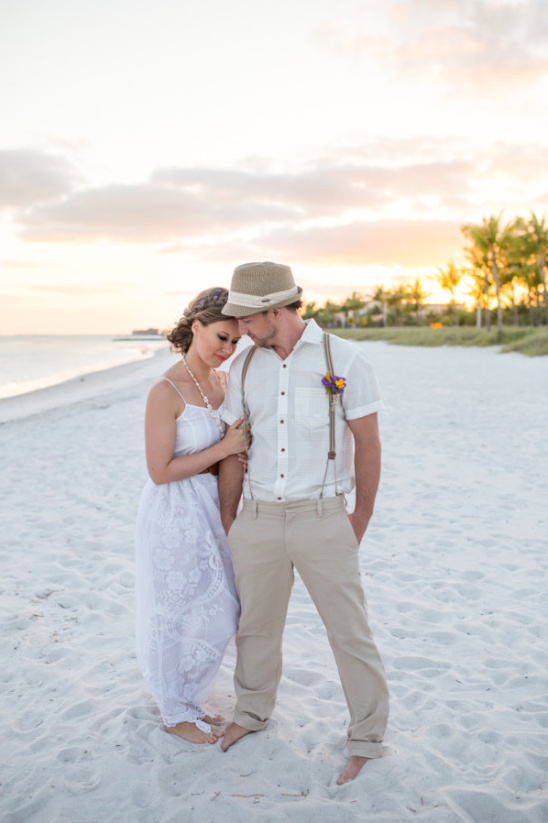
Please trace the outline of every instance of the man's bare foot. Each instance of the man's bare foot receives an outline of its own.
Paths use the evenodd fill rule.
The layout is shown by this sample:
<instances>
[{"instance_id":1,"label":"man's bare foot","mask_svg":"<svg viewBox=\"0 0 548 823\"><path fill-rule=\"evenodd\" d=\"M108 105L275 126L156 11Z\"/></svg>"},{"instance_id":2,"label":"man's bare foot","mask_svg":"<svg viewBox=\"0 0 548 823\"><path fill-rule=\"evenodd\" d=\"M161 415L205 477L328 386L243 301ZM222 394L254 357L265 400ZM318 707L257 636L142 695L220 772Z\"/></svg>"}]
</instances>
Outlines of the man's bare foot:
<instances>
[{"instance_id":1,"label":"man's bare foot","mask_svg":"<svg viewBox=\"0 0 548 823\"><path fill-rule=\"evenodd\" d=\"M173 727L169 727L165 726L165 729L168 733L173 734L189 742L199 744L209 743L212 744L216 743L219 738L223 736L224 732L215 726L208 732L201 729L195 723L189 722L181 722Z\"/></svg>"},{"instance_id":2,"label":"man's bare foot","mask_svg":"<svg viewBox=\"0 0 548 823\"><path fill-rule=\"evenodd\" d=\"M348 765L337 781L337 785L343 785L349 781L354 779L360 772L362 768L371 758L356 756L351 756L350 761Z\"/></svg>"},{"instance_id":3,"label":"man's bare foot","mask_svg":"<svg viewBox=\"0 0 548 823\"><path fill-rule=\"evenodd\" d=\"M227 727L224 736L224 738L221 744L221 750L226 751L231 746L243 737L252 732L233 722Z\"/></svg>"}]
</instances>

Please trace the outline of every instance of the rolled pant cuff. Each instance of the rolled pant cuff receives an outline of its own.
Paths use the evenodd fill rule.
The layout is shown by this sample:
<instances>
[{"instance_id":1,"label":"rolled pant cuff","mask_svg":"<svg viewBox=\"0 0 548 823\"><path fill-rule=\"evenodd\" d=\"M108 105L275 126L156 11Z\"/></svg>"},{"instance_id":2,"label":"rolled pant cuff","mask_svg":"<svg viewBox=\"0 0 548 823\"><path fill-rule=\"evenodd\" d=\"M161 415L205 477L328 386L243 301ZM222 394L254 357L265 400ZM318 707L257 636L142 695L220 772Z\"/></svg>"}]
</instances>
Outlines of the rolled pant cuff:
<instances>
[{"instance_id":1,"label":"rolled pant cuff","mask_svg":"<svg viewBox=\"0 0 548 823\"><path fill-rule=\"evenodd\" d=\"M358 741L347 741L347 748L350 756L357 756L375 759L382 757L382 744L376 743L370 743Z\"/></svg>"},{"instance_id":2,"label":"rolled pant cuff","mask_svg":"<svg viewBox=\"0 0 548 823\"><path fill-rule=\"evenodd\" d=\"M269 720L261 721L251 717L247 714L236 711L233 718L233 722L251 732L263 730L268 724Z\"/></svg>"}]
</instances>

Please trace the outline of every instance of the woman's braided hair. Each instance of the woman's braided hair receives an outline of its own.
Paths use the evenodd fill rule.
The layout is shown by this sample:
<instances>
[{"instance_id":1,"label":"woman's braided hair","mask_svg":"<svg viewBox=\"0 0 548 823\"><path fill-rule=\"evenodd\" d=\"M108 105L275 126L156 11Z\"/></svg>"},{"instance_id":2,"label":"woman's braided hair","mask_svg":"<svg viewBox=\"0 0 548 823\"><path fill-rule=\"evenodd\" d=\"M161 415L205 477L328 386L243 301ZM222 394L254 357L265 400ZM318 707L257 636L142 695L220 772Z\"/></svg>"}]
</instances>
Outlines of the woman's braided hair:
<instances>
[{"instance_id":1,"label":"woman's braided hair","mask_svg":"<svg viewBox=\"0 0 548 823\"><path fill-rule=\"evenodd\" d=\"M182 317L167 337L174 350L185 354L190 347L193 338L192 325L196 319L205 326L223 319L234 319L221 313L228 299L228 291L221 287L215 287L201 292L191 301L185 310Z\"/></svg>"}]
</instances>

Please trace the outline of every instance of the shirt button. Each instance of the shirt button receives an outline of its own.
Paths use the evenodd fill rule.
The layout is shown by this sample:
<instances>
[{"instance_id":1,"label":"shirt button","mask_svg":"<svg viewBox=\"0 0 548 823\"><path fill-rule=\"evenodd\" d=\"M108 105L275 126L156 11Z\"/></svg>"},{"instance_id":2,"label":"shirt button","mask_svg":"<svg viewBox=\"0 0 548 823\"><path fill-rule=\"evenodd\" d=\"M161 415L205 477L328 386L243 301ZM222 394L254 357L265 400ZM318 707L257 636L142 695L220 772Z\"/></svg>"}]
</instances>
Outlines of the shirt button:
<instances>
[{"instance_id":1,"label":"shirt button","mask_svg":"<svg viewBox=\"0 0 548 823\"><path fill-rule=\"evenodd\" d=\"M284 478L284 474L280 474L280 477L283 478Z\"/></svg>"},{"instance_id":2,"label":"shirt button","mask_svg":"<svg viewBox=\"0 0 548 823\"><path fill-rule=\"evenodd\" d=\"M282 390L281 395L285 395L285 392L283 391Z\"/></svg>"},{"instance_id":3,"label":"shirt button","mask_svg":"<svg viewBox=\"0 0 548 823\"><path fill-rule=\"evenodd\" d=\"M281 452L285 452L285 448L281 448Z\"/></svg>"},{"instance_id":4,"label":"shirt button","mask_svg":"<svg viewBox=\"0 0 548 823\"><path fill-rule=\"evenodd\" d=\"M288 366L285 364L284 363L282 367L285 368Z\"/></svg>"},{"instance_id":5,"label":"shirt button","mask_svg":"<svg viewBox=\"0 0 548 823\"><path fill-rule=\"evenodd\" d=\"M281 421L280 419L280 423L283 424L284 422L283 418Z\"/></svg>"},{"instance_id":6,"label":"shirt button","mask_svg":"<svg viewBox=\"0 0 548 823\"><path fill-rule=\"evenodd\" d=\"M280 497L279 497L276 499L280 501L283 499Z\"/></svg>"}]
</instances>

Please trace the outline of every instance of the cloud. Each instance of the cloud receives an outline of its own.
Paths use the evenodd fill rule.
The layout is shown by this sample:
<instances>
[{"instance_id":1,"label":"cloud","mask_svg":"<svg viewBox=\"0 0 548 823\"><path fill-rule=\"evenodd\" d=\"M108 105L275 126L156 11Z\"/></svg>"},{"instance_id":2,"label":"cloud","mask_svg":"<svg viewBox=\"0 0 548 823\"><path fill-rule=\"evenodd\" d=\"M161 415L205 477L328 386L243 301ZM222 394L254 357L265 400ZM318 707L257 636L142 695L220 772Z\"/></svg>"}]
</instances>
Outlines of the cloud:
<instances>
[{"instance_id":1,"label":"cloud","mask_svg":"<svg viewBox=\"0 0 548 823\"><path fill-rule=\"evenodd\" d=\"M187 192L193 192L207 202L212 196L220 210L235 211L239 220L247 215L253 223L260 222L265 214L270 218L331 216L355 209L377 209L385 206L395 198L414 197L419 193L440 198L462 181L473 170L469 162L458 160L382 165L362 155L357 162L351 163L331 157L325 164L316 164L307 170L291 173L280 173L187 169L162 170L155 173L152 180L160 180Z\"/></svg>"},{"instance_id":2,"label":"cloud","mask_svg":"<svg viewBox=\"0 0 548 823\"><path fill-rule=\"evenodd\" d=\"M546 3L532 2L523 4L487 3L483 2L463 3L460 19L452 24L427 26L414 43L403 45L397 50L396 57L404 68L422 72L425 63L431 63L445 81L464 90L487 93L496 90L507 92L533 83L548 75L548 20Z\"/></svg>"},{"instance_id":3,"label":"cloud","mask_svg":"<svg viewBox=\"0 0 548 823\"><path fill-rule=\"evenodd\" d=\"M548 76L548 4L543 0L524 0L518 3L506 0L491 2L484 0L409 0L386 6L382 25L375 30L356 21L339 19L324 22L319 36L332 50L342 55L370 57L406 76L412 74L441 80L458 89L479 95L522 88Z\"/></svg>"},{"instance_id":4,"label":"cloud","mask_svg":"<svg viewBox=\"0 0 548 823\"><path fill-rule=\"evenodd\" d=\"M434 265L453 256L462 245L462 237L458 223L452 221L416 220L382 220L373 222L358 222L330 231L299 233L289 239L289 253L306 253L307 259L322 263L339 261L350 264L367 265L379 264L383 265L422 266Z\"/></svg>"},{"instance_id":5,"label":"cloud","mask_svg":"<svg viewBox=\"0 0 548 823\"><path fill-rule=\"evenodd\" d=\"M548 148L531 145L511 146L500 143L480 151L463 140L411 139L341 148L310 162L305 169L275 172L267 161L233 169L174 167L157 169L145 183L130 185L115 184L71 192L56 202L44 203L19 213L18 220L24 239L67 243L104 241L157 244L159 253L192 255L195 259L232 261L277 255L317 263L405 265L430 265L443 263L463 247L458 225L504 210L526 214L531 207L539 211L539 199L548 187Z\"/></svg>"},{"instance_id":6,"label":"cloud","mask_svg":"<svg viewBox=\"0 0 548 823\"><path fill-rule=\"evenodd\" d=\"M232 199L226 198L226 188L222 180L225 173L205 170L203 183L190 188L184 185L176 185L167 180L153 179L147 183L136 185L114 185L76 192L59 203L42 205L32 210L20 221L23 227L22 236L26 239L57 242L105 239L123 242L138 242L153 243L229 231L250 223L278 221L296 215L296 208L290 204L279 205L264 198L242 198L241 190L236 186L231 189ZM220 186L211 181L217 174L221 177Z\"/></svg>"},{"instance_id":7,"label":"cloud","mask_svg":"<svg viewBox=\"0 0 548 823\"><path fill-rule=\"evenodd\" d=\"M188 242L240 231L267 232L277 225L296 225L308 220L344 220L357 213L382 214L384 209L404 203L420 212L433 207L465 207L466 181L473 175L473 164L467 160L408 163L401 166L363 162L322 164L304 171L289 173L254 172L237 170L182 168L163 169L156 171L148 182L137 185L114 185L74 192L58 202L39 205L19 217L23 239L58 242L100 240L141 243L167 243Z\"/></svg>"},{"instance_id":8,"label":"cloud","mask_svg":"<svg viewBox=\"0 0 548 823\"><path fill-rule=\"evenodd\" d=\"M0 150L0 209L19 209L58 199L72 191L79 179L77 171L67 159L63 157L26 149Z\"/></svg>"},{"instance_id":9,"label":"cloud","mask_svg":"<svg viewBox=\"0 0 548 823\"><path fill-rule=\"evenodd\" d=\"M516 185L531 185L540 183L541 187L548 185L548 146L524 145L518 147L505 145L501 142L493 145L483 159L478 163L478 167L482 167L487 173L503 173L512 177Z\"/></svg>"},{"instance_id":10,"label":"cloud","mask_svg":"<svg viewBox=\"0 0 548 823\"><path fill-rule=\"evenodd\" d=\"M318 265L347 265L422 266L439 265L457 255L462 250L463 240L459 223L447 220L378 220L374 221L356 221L346 225L329 227L311 227L307 229L278 229L249 244L212 246L208 250L209 259L250 259L282 259L287 261Z\"/></svg>"},{"instance_id":11,"label":"cloud","mask_svg":"<svg viewBox=\"0 0 548 823\"><path fill-rule=\"evenodd\" d=\"M238 171L183 169L166 169L157 171L152 179L159 180L182 191L190 191L207 200L212 194L220 208L237 209L241 214L245 211L253 216L257 207L264 209L268 203L271 218L279 217L285 212L285 217L298 215L298 210L311 211L324 211L328 203L339 203L343 197L346 201L362 202L364 195L359 191L361 184L359 179L360 169L356 170L352 180L348 180L348 170L328 168L321 174L315 169L294 173L270 173L266 171ZM287 212L290 203L291 215Z\"/></svg>"}]
</instances>

